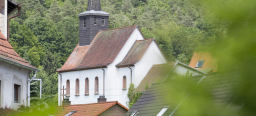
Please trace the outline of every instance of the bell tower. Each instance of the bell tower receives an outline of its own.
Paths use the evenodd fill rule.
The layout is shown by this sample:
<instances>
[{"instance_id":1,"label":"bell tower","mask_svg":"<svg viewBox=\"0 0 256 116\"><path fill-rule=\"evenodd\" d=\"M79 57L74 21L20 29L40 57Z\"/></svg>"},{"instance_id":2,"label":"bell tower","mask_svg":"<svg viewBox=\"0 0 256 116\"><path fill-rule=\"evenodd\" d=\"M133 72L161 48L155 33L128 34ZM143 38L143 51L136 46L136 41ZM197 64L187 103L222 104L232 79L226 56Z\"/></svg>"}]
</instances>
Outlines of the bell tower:
<instances>
[{"instance_id":1,"label":"bell tower","mask_svg":"<svg viewBox=\"0 0 256 116\"><path fill-rule=\"evenodd\" d=\"M100 30L107 30L109 27L109 13L108 13L101 11L101 9L100 0L88 0L88 2L87 11L84 12L79 14L79 46L83 46L90 45L90 44L96 35Z\"/></svg>"}]
</instances>

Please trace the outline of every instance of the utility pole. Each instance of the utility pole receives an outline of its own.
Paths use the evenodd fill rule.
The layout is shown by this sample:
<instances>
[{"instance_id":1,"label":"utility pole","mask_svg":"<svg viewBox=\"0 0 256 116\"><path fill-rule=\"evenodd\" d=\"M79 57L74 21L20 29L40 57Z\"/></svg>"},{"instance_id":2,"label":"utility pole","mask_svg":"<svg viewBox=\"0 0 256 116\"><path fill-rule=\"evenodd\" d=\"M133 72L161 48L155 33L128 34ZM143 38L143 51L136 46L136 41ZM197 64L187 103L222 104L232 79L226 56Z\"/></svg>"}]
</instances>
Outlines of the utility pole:
<instances>
[{"instance_id":1,"label":"utility pole","mask_svg":"<svg viewBox=\"0 0 256 116\"><path fill-rule=\"evenodd\" d=\"M64 108L64 96L67 96L65 95L64 94L64 89L65 91L64 86L63 84L63 90L62 88L63 92L63 95L62 93L63 99L62 103L63 102L62 106L63 104L63 110Z\"/></svg>"}]
</instances>

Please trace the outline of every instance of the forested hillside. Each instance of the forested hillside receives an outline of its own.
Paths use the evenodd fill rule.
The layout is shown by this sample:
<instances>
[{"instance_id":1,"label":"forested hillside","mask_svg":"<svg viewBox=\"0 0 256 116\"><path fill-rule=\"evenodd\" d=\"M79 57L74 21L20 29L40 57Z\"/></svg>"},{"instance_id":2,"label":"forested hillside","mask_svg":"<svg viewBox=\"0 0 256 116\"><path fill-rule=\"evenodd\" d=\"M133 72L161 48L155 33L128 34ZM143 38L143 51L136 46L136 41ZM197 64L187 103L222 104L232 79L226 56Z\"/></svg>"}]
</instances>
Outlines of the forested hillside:
<instances>
[{"instance_id":1,"label":"forested hillside","mask_svg":"<svg viewBox=\"0 0 256 116\"><path fill-rule=\"evenodd\" d=\"M215 42L217 37L222 35L226 27L224 23L213 18L204 17L207 8L206 8L199 3L191 3L190 1L182 0L101 0L102 10L106 12L110 13L109 26L111 28L126 27L124 26L138 25L145 37L146 38L155 38L162 50L165 54L169 61L179 60L188 63L190 60L192 55L195 50L204 50L205 46L208 46ZM10 42L20 56L27 60L33 65L39 68L38 78L42 78L44 83L43 88L44 95L51 95L57 93L57 74L55 71L63 65L74 48L78 43L79 36L78 33L78 14L86 10L88 0L15 0L18 2L23 4L21 15L10 22ZM39 93L33 92L35 96Z\"/></svg>"}]
</instances>

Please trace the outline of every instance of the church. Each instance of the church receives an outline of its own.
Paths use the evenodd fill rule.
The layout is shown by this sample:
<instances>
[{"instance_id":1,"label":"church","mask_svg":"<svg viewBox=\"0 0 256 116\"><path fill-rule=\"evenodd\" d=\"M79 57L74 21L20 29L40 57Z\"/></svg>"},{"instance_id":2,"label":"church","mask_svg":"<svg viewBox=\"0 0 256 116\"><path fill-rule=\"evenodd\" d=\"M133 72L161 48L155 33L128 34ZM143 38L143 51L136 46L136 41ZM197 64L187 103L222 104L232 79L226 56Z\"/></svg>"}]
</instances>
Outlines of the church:
<instances>
[{"instance_id":1,"label":"church","mask_svg":"<svg viewBox=\"0 0 256 116\"><path fill-rule=\"evenodd\" d=\"M97 103L100 102L117 101L126 107L128 106L129 98L127 97L129 86L132 83L136 89L153 65L167 63L167 61L155 40L153 39L145 39L138 26L132 26L113 29L109 29L109 13L101 11L100 0L89 0L88 2L87 11L79 14L79 42L63 66L56 71L59 73L58 80L58 105L62 105L62 101L64 100L72 105L79 104ZM62 92L64 87L64 93Z\"/></svg>"}]
</instances>

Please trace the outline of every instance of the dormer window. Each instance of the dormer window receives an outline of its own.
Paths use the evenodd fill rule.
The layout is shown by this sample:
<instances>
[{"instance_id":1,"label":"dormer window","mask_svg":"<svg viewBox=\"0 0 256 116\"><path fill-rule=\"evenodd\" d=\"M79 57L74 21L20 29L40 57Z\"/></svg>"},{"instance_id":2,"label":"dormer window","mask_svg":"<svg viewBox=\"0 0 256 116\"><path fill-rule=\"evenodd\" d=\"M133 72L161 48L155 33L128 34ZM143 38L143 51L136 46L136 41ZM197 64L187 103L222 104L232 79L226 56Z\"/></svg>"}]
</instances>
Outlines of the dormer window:
<instances>
[{"instance_id":1,"label":"dormer window","mask_svg":"<svg viewBox=\"0 0 256 116\"><path fill-rule=\"evenodd\" d=\"M94 21L94 25L97 25L97 18L95 16Z\"/></svg>"},{"instance_id":2,"label":"dormer window","mask_svg":"<svg viewBox=\"0 0 256 116\"><path fill-rule=\"evenodd\" d=\"M86 18L84 18L84 29L86 26Z\"/></svg>"},{"instance_id":3,"label":"dormer window","mask_svg":"<svg viewBox=\"0 0 256 116\"><path fill-rule=\"evenodd\" d=\"M106 19L102 18L102 26L105 26L105 20Z\"/></svg>"},{"instance_id":4,"label":"dormer window","mask_svg":"<svg viewBox=\"0 0 256 116\"><path fill-rule=\"evenodd\" d=\"M195 68L202 68L205 60L198 60L198 61Z\"/></svg>"}]
</instances>

